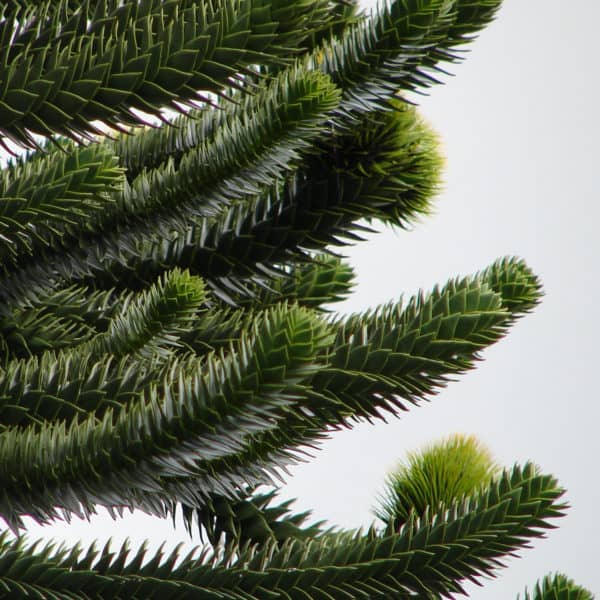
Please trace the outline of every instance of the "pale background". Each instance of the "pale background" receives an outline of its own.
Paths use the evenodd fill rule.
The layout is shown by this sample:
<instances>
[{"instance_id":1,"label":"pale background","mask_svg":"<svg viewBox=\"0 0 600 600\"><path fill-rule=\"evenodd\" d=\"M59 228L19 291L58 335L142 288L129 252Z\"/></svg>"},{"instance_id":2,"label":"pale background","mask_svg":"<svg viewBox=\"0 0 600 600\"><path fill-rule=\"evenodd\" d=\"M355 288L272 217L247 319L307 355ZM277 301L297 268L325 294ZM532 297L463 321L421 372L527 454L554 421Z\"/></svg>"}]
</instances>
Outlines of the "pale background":
<instances>
[{"instance_id":1,"label":"pale background","mask_svg":"<svg viewBox=\"0 0 600 600\"><path fill-rule=\"evenodd\" d=\"M437 200L437 213L410 232L386 231L347 252L360 278L355 295L342 306L345 311L359 310L482 268L501 255L522 255L542 278L546 294L543 305L515 326L509 337L485 353L485 361L429 403L386 425L362 426L335 436L313 462L297 468L284 494L299 498L298 508L314 508L314 516L348 528L371 523L370 510L387 472L404 453L455 431L475 434L488 444L500 463L507 465L532 459L566 486L571 510L546 540L542 540L482 588L470 587L473 597L489 600L511 598L549 571L561 570L595 592L600 591L598 560L600 487L597 466L600 455L600 413L597 389L599 324L595 311L599 296L597 227L600 215L597 187L600 94L597 79L600 3L595 0L506 0L496 22L480 35L465 63L451 68L456 77L431 90L431 96L420 100L423 113L440 133L447 159L444 193ZM170 547L180 540L189 543L182 528L137 514L115 523L102 515L90 522L30 529L31 537L84 541L131 538L134 545L148 537L154 549L166 538Z\"/></svg>"}]
</instances>

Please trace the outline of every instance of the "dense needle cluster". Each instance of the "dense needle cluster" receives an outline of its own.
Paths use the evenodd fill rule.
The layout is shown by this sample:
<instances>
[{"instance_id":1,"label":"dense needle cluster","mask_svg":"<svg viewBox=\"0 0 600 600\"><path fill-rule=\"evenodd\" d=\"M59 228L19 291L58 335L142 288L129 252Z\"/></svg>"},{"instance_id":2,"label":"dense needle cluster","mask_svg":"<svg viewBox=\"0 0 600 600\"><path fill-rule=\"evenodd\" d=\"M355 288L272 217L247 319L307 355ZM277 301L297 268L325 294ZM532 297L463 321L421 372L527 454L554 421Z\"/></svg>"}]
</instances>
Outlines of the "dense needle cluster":
<instances>
[{"instance_id":1,"label":"dense needle cluster","mask_svg":"<svg viewBox=\"0 0 600 600\"><path fill-rule=\"evenodd\" d=\"M17 0L0 6L0 143L14 156L0 173L0 517L19 535L26 515L42 523L107 508L118 518L129 508L160 516L181 513L188 528L199 528L206 545L190 556L146 556L146 550L37 547L4 531L0 536L0 596L12 598L120 598L287 599L442 598L461 593L464 582L495 574L504 559L540 536L565 509L557 481L528 464L503 471L491 466L476 443L448 442L393 478L380 514L382 523L366 531L343 531L312 523L276 498L276 486L286 468L336 429L402 412L435 394L451 379L475 366L482 350L502 338L513 322L536 306L541 294L539 281L521 259L503 258L472 276L454 279L414 298L343 318L330 313L332 303L349 295L354 274L334 250L357 241L374 221L402 228L427 212L439 185L441 162L435 137L408 99L410 94L434 85L445 64L457 62L463 47L495 16L500 0L392 0L370 15L361 14L353 0ZM546 578L527 598L591 599L591 595L562 575ZM457 466L456 452L482 467L468 480Z\"/></svg>"}]
</instances>

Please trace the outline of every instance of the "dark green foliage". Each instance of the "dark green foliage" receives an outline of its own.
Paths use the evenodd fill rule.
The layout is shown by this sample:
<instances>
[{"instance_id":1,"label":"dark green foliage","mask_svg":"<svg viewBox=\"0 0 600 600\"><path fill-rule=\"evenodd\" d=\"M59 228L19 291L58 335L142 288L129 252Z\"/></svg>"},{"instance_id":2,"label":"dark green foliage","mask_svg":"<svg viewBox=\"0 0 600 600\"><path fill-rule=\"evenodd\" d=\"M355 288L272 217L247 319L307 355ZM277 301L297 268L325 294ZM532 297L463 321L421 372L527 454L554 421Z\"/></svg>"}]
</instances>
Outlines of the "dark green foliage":
<instances>
[{"instance_id":1,"label":"dark green foliage","mask_svg":"<svg viewBox=\"0 0 600 600\"><path fill-rule=\"evenodd\" d=\"M325 326L304 309L281 306L267 311L256 320L249 334L244 333L231 352L201 357L192 356L174 357L165 365L130 360L128 370L135 368L135 374L124 374L123 362L116 364L116 376L130 384L145 373L147 381L136 397L124 405L108 406L98 402L99 414L90 410L87 416L66 426L63 420L47 421L40 427L31 424L25 431L12 427L0 433L0 501L2 516L17 524L21 513L32 514L42 520L58 516L55 506L76 514L93 512L95 504L137 506L162 515L176 501L201 502L202 497L215 491L236 492L233 481L218 477L212 464L248 446L247 438L272 428L274 422L285 417L297 395L303 392L302 384L319 366L318 353L330 339ZM52 384L59 375L64 385L53 393L69 394L63 404L78 407L90 400L79 398L100 378L108 384L108 376L97 371L111 366L95 363L97 346L59 355L53 363L43 365L35 374L53 372ZM97 364L83 387L73 390L73 363L81 369ZM61 480L70 489L68 496L56 487ZM28 406L25 410L35 411L32 420L37 413L37 407ZM250 484L254 482L251 471L246 478ZM137 350L137 341L134 337L133 350Z\"/></svg>"},{"instance_id":2,"label":"dark green foliage","mask_svg":"<svg viewBox=\"0 0 600 600\"><path fill-rule=\"evenodd\" d=\"M126 546L117 551L91 549L87 551L45 548L34 554L19 542L11 543L4 537L0 565L0 577L9 587L18 576L19 585L43 598L48 591L63 599L63 590L77 598L100 593L102 597L165 598L241 598L256 600L267 598L406 598L416 594L420 597L444 597L453 592L461 592L461 579L494 571L501 557L524 546L529 538L543 535L546 519L560 515L563 506L558 502L561 492L552 478L536 474L530 464L504 473L489 489L451 507L449 511L409 521L399 532L330 532L311 539L299 539L293 535L284 542L275 539L259 545L242 546L235 557L218 557L205 551L199 558L186 557L174 568L177 552L165 557L161 552L141 566L145 553L144 548L131 555Z\"/></svg>"},{"instance_id":3,"label":"dark green foliage","mask_svg":"<svg viewBox=\"0 0 600 600\"><path fill-rule=\"evenodd\" d=\"M109 267L110 278L106 283L115 284L125 280L147 285L164 269L178 264L203 277L222 298L228 299L233 291L244 291L244 279L273 274L280 263L295 257L305 258L307 250L321 250L330 245L343 245L343 239L355 240L364 227L356 222L361 218L375 219L402 225L428 209L430 198L437 189L440 160L435 150L435 139L411 108L398 107L396 111L371 115L363 120L357 133L328 136L325 148L315 156L307 159L305 167L295 176L241 204L222 209L218 217L208 217L187 227L183 235L138 247L125 266L123 260L115 261Z\"/></svg>"},{"instance_id":4,"label":"dark green foliage","mask_svg":"<svg viewBox=\"0 0 600 600\"><path fill-rule=\"evenodd\" d=\"M275 541L284 542L291 539L310 539L322 535L321 524L304 525L311 513L307 512L299 514L290 513L291 500L274 505L275 491L264 494L252 494L237 500L231 500L224 496L215 495L207 499L205 507L194 511L184 505L184 520L191 532L192 526L199 527L201 534L205 534L211 544L216 545L223 541L227 545L253 543L263 543Z\"/></svg>"},{"instance_id":5,"label":"dark green foliage","mask_svg":"<svg viewBox=\"0 0 600 600\"><path fill-rule=\"evenodd\" d=\"M122 183L123 170L118 167L118 160L109 148L99 144L78 148L69 143L63 152L37 152L11 165L1 173L0 190L0 255L3 265L9 265L11 260L17 262L19 254L30 256L39 248L56 244L56 238L64 235L70 230L85 229L101 211L106 211L114 200L111 193L118 189Z\"/></svg>"},{"instance_id":6,"label":"dark green foliage","mask_svg":"<svg viewBox=\"0 0 600 600\"><path fill-rule=\"evenodd\" d=\"M406 470L389 490L382 529L343 531L314 522L276 498L276 488L287 469L339 428L400 413L438 393L455 376L474 368L482 353L541 300L541 283L521 259L507 257L471 276L453 279L427 293L347 317L328 313L352 290L353 271L333 250L357 241L376 222L403 228L427 214L440 185L441 158L436 136L406 100L408 93L427 89L496 12L500 0L393 0L367 17L353 0L124 0L81 1L18 0L0 7L0 142L12 151L29 149L0 172L0 515L18 536L27 515L42 523L75 515L86 517L105 507L117 518L130 508L161 516L182 514L188 530L198 529L208 545L190 556L145 556L145 551L39 547L0 533L0 596L10 598L145 598L285 599L442 598L461 593L464 582L495 574L503 559L541 535L564 510L559 484L529 464L499 473L485 466L468 479L447 455L432 462L446 474L436 483L427 466ZM536 597L571 597L577 588L559 576L536 587Z\"/></svg>"},{"instance_id":7,"label":"dark green foliage","mask_svg":"<svg viewBox=\"0 0 600 600\"><path fill-rule=\"evenodd\" d=\"M28 3L25 8L4 6L0 40L4 83L0 96L0 122L3 135L23 145L36 145L31 133L88 136L99 129L91 123L95 118L114 125L140 122L140 117L132 108L159 116L161 106L189 104L200 97L198 91L219 93L236 79L243 85L242 70L257 62L282 62L293 47L327 17L327 1L308 2L282 1L273 4L256 0L235 0L199 4L188 0L179 2L102 0L98 2L82 2L83 10L73 10L73 1Z\"/></svg>"}]
</instances>

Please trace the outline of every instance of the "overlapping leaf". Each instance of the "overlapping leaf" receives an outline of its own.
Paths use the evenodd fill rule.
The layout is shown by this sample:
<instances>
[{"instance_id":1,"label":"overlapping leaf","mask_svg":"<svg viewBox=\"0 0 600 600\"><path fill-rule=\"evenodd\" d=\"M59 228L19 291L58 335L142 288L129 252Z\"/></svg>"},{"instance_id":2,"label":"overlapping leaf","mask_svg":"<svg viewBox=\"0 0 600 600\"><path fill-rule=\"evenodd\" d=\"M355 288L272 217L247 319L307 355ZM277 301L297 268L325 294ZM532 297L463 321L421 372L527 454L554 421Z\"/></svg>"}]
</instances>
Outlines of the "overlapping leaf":
<instances>
[{"instance_id":1,"label":"overlapping leaf","mask_svg":"<svg viewBox=\"0 0 600 600\"><path fill-rule=\"evenodd\" d=\"M590 591L577 584L573 580L562 574L558 573L553 575L548 575L535 585L531 592L526 591L522 600L593 600L594 596Z\"/></svg>"},{"instance_id":2,"label":"overlapping leaf","mask_svg":"<svg viewBox=\"0 0 600 600\"><path fill-rule=\"evenodd\" d=\"M300 2L293 1L263 2L259 0L234 0L200 3L190 1L166 2L155 0L144 2L103 0L99 2L83 3L80 10L72 11L67 0L59 0L58 7L49 2L21 7L3 6L0 30L0 52L3 84L0 90L0 134L22 145L35 146L34 133L49 136L58 133L76 138L100 131L92 122L97 119L116 127L123 123L139 123L142 119L136 109L158 116L165 105L176 106L199 99L198 90L219 93L240 78L240 72L255 62L280 62L290 54L290 50L327 19L327 2L319 0Z\"/></svg>"},{"instance_id":3,"label":"overlapping leaf","mask_svg":"<svg viewBox=\"0 0 600 600\"><path fill-rule=\"evenodd\" d=\"M255 323L253 335L244 335L229 353L215 356L174 358L162 368L163 377L155 366L144 371L154 375L153 381L123 409L110 407L98 416L92 412L78 420L46 422L24 427L6 427L0 434L0 514L11 523L18 525L22 514L29 514L43 521L57 515L56 507L78 514L93 512L95 504L138 507L162 515L177 502L185 501L195 506L207 494L226 490L231 493L244 481L233 483L218 479L203 463L246 447L250 435L273 428L303 391L302 383L319 367L317 356L329 339L327 328L302 309L281 307L269 311ZM92 372L98 379L102 374L97 366Z\"/></svg>"},{"instance_id":4,"label":"overlapping leaf","mask_svg":"<svg viewBox=\"0 0 600 600\"><path fill-rule=\"evenodd\" d=\"M243 278L271 276L280 272L276 267L288 261L306 257L306 250L322 250L332 245L341 245L360 238L356 235L365 228L359 221L366 218L403 226L429 210L432 197L438 190L440 162L436 138L412 108L397 104L397 110L370 115L361 121L358 130L334 136L293 178L246 203L236 204L215 218L205 218L189 227L185 234L139 247L135 255L126 263L122 260L107 267L106 285L123 280L145 282L152 281L163 269L178 266L188 269L206 279L207 283L223 296L243 291Z\"/></svg>"},{"instance_id":5,"label":"overlapping leaf","mask_svg":"<svg viewBox=\"0 0 600 600\"><path fill-rule=\"evenodd\" d=\"M205 122L210 129L211 116L199 121L198 143L176 161L173 157L150 171L145 170L115 194L114 208L87 222L78 234L53 236L54 247L36 253L35 260L26 257L4 275L1 294L36 300L38 294L45 295L53 285L90 275L99 276L114 263L121 265L131 263L150 241L173 239L173 230L185 231L192 217L213 211L215 202L230 203L234 200L255 194L258 186L271 185L297 164L302 153L307 151L325 123L325 115L336 103L339 96L338 90L321 74L295 70L284 72L239 108L231 109L225 117L213 117L224 124L210 137L203 129ZM145 147L145 138L143 132L127 143L139 150ZM165 136L169 144L170 132L178 131L172 127Z\"/></svg>"},{"instance_id":6,"label":"overlapping leaf","mask_svg":"<svg viewBox=\"0 0 600 600\"><path fill-rule=\"evenodd\" d=\"M118 167L117 159L108 146L98 144L85 147L68 146L62 151L45 152L41 151L13 163L0 172L0 267L9 268L21 252L31 256L36 248L52 246L52 239L78 229L86 230L101 212L110 212L115 203L111 194L121 186L124 171Z\"/></svg>"},{"instance_id":7,"label":"overlapping leaf","mask_svg":"<svg viewBox=\"0 0 600 600\"><path fill-rule=\"evenodd\" d=\"M3 428L30 422L42 423L46 420L77 420L90 414L101 417L108 405L118 407L141 392L164 361L174 350L182 347L181 337L190 332L203 299L202 282L186 273L174 271L146 292L122 297L118 314L112 314L105 330L92 336L92 323L98 324L96 310L106 314L107 294L91 294L84 303L78 289L71 294L57 294L41 307L17 316L11 324L25 327L28 312L34 315L30 330L21 331L19 335L36 333L35 326L48 325L38 333L39 338L32 337L22 340L29 354L35 347L48 345L64 349L7 361L0 373L0 417ZM76 345L67 345L68 338L55 343L54 337L60 335L61 329L69 326L76 331L77 322L72 319L74 312L91 321L89 325L84 321L79 323L81 330L87 333L88 339ZM7 330L10 324L4 321L6 342L14 347L19 339L15 330ZM66 319L53 302L70 299L71 307L62 306L63 311L72 318Z\"/></svg>"},{"instance_id":8,"label":"overlapping leaf","mask_svg":"<svg viewBox=\"0 0 600 600\"><path fill-rule=\"evenodd\" d=\"M355 315L338 323L335 341L326 351L327 363L310 379L310 387L288 412L285 419L272 429L257 433L246 447L220 456L210 462L210 469L214 475L228 481L244 480L251 484L270 483L269 473L276 477L280 467L297 462L304 454L306 448L315 446L326 437L330 429L350 425L358 419L382 418L386 413L396 415L405 411L411 403L416 404L429 397L447 384L450 377L473 368L480 357L480 351L503 337L509 325L539 300L540 291L538 280L521 261L503 260L474 277L453 281L443 288L436 288L429 296L421 295L414 299L403 309L402 304L390 305L372 313ZM515 280L528 281L528 293L518 290L524 300L516 304L510 295L501 296L496 287L496 275L502 269L512 273ZM504 286L506 293L512 286Z\"/></svg>"},{"instance_id":9,"label":"overlapping leaf","mask_svg":"<svg viewBox=\"0 0 600 600\"><path fill-rule=\"evenodd\" d=\"M503 259L472 277L453 280L427 294L345 318L325 316L329 303L347 295L353 274L339 259L319 253L359 240L367 219L403 227L428 211L439 184L440 157L435 137L412 108L396 99L434 84L443 64L457 62L461 49L495 14L500 0L394 0L365 18L346 0L168 0L83 2L20 0L0 6L0 139L38 150L11 163L0 175L0 513L15 531L26 514L42 522L72 514L88 516L101 504L117 515L134 507L162 516L182 510L188 527L198 526L214 548L198 558L156 555L146 562L144 550L31 549L0 535L0 596L43 598L371 598L446 597L463 592L462 583L495 573L504 558L541 534L563 510L558 484L529 465L465 491L460 501L424 493L404 504L401 518L390 517L385 531L338 532L313 525L257 486L273 481L335 429L400 412L429 398L459 374L473 368L485 349L540 300L540 282L520 259ZM589 598L568 579L560 576L540 582L533 597ZM112 128L112 140L96 140L103 122ZM164 124L136 128L150 113ZM175 120L162 113L167 105L181 113Z\"/></svg>"},{"instance_id":10,"label":"overlapping leaf","mask_svg":"<svg viewBox=\"0 0 600 600\"><path fill-rule=\"evenodd\" d=\"M530 538L542 536L553 518L561 516L564 506L560 501L562 491L551 477L539 475L530 464L505 473L499 481L477 495L452 507L447 511L411 521L397 532L340 532L309 540L291 539L281 545L277 540L260 546L249 545L222 559L205 551L197 558L191 555L181 559L176 551L166 557L161 551L147 560L145 547L132 554L126 545L117 551L91 549L84 553L79 549L27 548L22 541L12 542L5 536L0 540L0 583L9 594L24 589L35 598L59 597L82 598L90 596L144 598L207 598L261 600L268 598L368 598L446 597L453 593L460 593L464 582L495 573L503 556L526 546Z\"/></svg>"},{"instance_id":11,"label":"overlapping leaf","mask_svg":"<svg viewBox=\"0 0 600 600\"><path fill-rule=\"evenodd\" d=\"M64 348L91 339L98 332L105 331L112 317L117 311L130 302L132 294L128 292L118 294L111 290L105 291L93 291L83 286L70 286L48 295L29 307L5 312L0 319L0 338L2 345L2 357L4 361L36 354L47 350Z\"/></svg>"}]
</instances>

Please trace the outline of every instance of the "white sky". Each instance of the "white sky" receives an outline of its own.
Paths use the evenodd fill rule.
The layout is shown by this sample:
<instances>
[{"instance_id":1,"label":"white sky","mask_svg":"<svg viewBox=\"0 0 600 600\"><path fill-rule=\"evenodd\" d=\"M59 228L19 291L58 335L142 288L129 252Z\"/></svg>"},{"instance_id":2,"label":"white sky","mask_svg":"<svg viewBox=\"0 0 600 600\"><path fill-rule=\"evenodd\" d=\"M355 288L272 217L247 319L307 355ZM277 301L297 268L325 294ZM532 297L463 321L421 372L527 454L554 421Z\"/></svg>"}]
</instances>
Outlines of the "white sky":
<instances>
[{"instance_id":1,"label":"white sky","mask_svg":"<svg viewBox=\"0 0 600 600\"><path fill-rule=\"evenodd\" d=\"M420 101L423 113L441 134L447 158L444 193L437 200L437 213L409 233L386 231L347 252L360 277L356 293L342 308L356 311L482 268L501 255L522 255L542 278L546 294L542 306L515 326L507 338L488 351L478 370L464 376L427 405L411 410L402 420L341 433L324 446L317 459L296 469L285 493L299 499L298 508L313 508L315 516L349 528L371 523L370 509L388 470L408 451L457 431L476 434L505 466L532 459L569 489L567 498L572 507L567 518L557 521L560 527L481 589L472 588L474 597L486 600L513 598L548 572L561 570L595 592L600 590L600 572L596 566L600 523L596 509L600 496L597 462L600 455L599 416L595 376L599 356L596 342L600 329L594 309L599 299L597 226L599 216L597 184L600 94L597 81L597 28L600 21L600 4L594 0L506 0L496 22L479 37L465 63L451 68L456 75ZM30 529L31 537L57 538L69 541L131 537L135 543L149 536L155 548L166 538L170 545L188 539L182 528L174 532L171 524L137 514L115 523L101 516L91 522Z\"/></svg>"}]
</instances>

